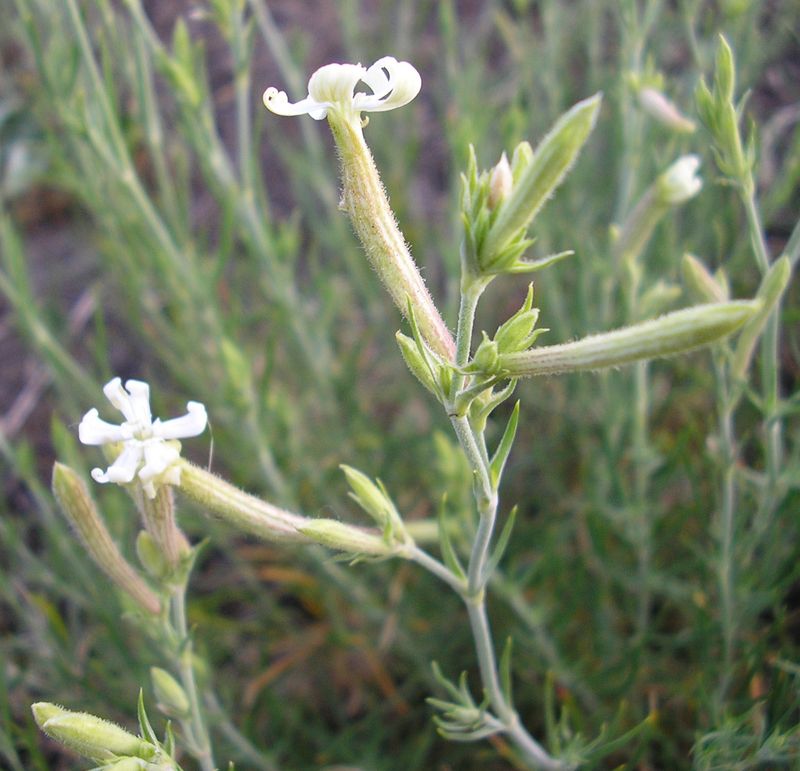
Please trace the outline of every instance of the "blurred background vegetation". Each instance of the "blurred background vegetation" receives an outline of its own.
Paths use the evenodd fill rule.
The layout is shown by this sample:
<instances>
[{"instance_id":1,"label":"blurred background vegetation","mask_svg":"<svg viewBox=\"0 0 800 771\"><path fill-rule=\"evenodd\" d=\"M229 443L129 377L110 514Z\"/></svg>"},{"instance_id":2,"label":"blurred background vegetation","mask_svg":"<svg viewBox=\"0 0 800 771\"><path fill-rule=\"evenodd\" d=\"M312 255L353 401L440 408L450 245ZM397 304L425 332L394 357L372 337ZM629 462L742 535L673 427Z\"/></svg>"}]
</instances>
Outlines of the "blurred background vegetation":
<instances>
[{"instance_id":1,"label":"blurred background vegetation","mask_svg":"<svg viewBox=\"0 0 800 771\"><path fill-rule=\"evenodd\" d=\"M452 325L458 301L459 178L472 142L484 168L524 138L534 143L570 104L601 89L606 94L599 124L571 175L537 221L535 253L575 249L575 255L535 277L536 297L550 344L626 322L609 235L657 174L683 152L703 156L704 191L659 226L642 262L648 283L680 284L680 257L687 250L729 273L734 297L753 296L759 281L741 205L732 187L720 183L705 130L677 136L639 109L637 87L654 82L692 119L696 82L711 72L720 31L736 52L745 129L758 139L758 191L768 246L778 256L791 236L800 203L800 7L791 0L366 1L226 0L191 2L0 0L0 237L0 444L4 498L0 518L0 767L16 770L78 767L36 731L28 705L42 698L133 725L135 698L152 664L144 634L125 620L123 603L81 551L47 491L55 456L88 474L99 458L76 445L76 424L112 375L145 379L153 386L155 415L179 414L188 398L206 403L213 431L213 467L250 491L309 514L356 520L338 464L346 462L382 479L409 520L434 516L445 491L449 516L470 519L470 478L436 405L405 370L392 336L400 324L338 208L335 157L325 124L276 118L260 107L260 93L270 84L301 98L310 72L329 61L372 61L387 53L414 63L424 77L422 95L405 110L371 117L366 133L402 227L435 297ZM537 380L520 387L523 413L502 506L520 505L517 527L491 602L496 639L515 638L515 694L523 720L551 746L603 736L601 768L796 768L800 754L800 562L798 558L799 400L782 402L786 450L780 493L766 509L762 413L757 376L736 414L739 490L733 548L735 624L732 661L725 663L718 576L722 557L717 516L723 467L711 355L705 352L651 365L645 437L635 432L633 370ZM430 660L451 674L472 669L471 639L458 599L411 564L339 564L321 551L260 545L184 506L180 521L195 540L211 536L192 586L190 613L199 650L208 660L209 707L218 756L242 768L489 769L515 767L503 740L463 747L437 738L424 697L435 692ZM782 310L779 383L784 397L796 393L800 371L798 289L790 285ZM526 281L508 276L494 282L477 324L490 332L521 305ZM123 493L97 488L96 494L117 540L131 557L137 525ZM209 462L212 444L195 441L186 450L198 462ZM608 743L646 720L644 728L618 747Z\"/></svg>"}]
</instances>

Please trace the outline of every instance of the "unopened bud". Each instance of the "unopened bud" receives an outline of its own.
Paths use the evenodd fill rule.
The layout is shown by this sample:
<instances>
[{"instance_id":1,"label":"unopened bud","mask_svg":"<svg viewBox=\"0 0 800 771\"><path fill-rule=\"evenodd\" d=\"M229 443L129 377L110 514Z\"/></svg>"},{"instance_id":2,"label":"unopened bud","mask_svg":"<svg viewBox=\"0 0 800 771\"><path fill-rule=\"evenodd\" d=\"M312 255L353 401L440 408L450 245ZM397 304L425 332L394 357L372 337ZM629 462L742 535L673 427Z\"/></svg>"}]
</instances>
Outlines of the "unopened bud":
<instances>
[{"instance_id":1,"label":"unopened bud","mask_svg":"<svg viewBox=\"0 0 800 771\"><path fill-rule=\"evenodd\" d=\"M658 280L643 293L637 304L637 319L642 319L651 318L662 314L672 306L682 293L681 287L677 285L661 280Z\"/></svg>"},{"instance_id":2,"label":"unopened bud","mask_svg":"<svg viewBox=\"0 0 800 771\"><path fill-rule=\"evenodd\" d=\"M439 387L434 379L430 368L423 358L414 340L398 331L396 334L396 339L403 358L408 368L424 387L438 398L439 394Z\"/></svg>"},{"instance_id":3,"label":"unopened bud","mask_svg":"<svg viewBox=\"0 0 800 771\"><path fill-rule=\"evenodd\" d=\"M96 771L141 771L144 769L154 768L153 764L148 763L138 758L131 757L123 758L102 766ZM156 766L159 770L164 769L168 769L172 770L177 768L174 764L164 765L163 763Z\"/></svg>"},{"instance_id":4,"label":"unopened bud","mask_svg":"<svg viewBox=\"0 0 800 771\"><path fill-rule=\"evenodd\" d=\"M48 703L37 703L31 706L34 717L41 730L52 738L85 757L95 761L113 760L120 756L132 756L144 759L152 758L157 753L157 748L113 723L87 713L72 712Z\"/></svg>"},{"instance_id":5,"label":"unopened bud","mask_svg":"<svg viewBox=\"0 0 800 771\"><path fill-rule=\"evenodd\" d=\"M490 230L483 248L483 260L490 262L521 230L529 225L542 206L560 184L575 161L594 126L600 106L601 96L597 94L576 104L558 120L548 135L542 140L524 171L515 183L512 193L506 200Z\"/></svg>"},{"instance_id":6,"label":"unopened bud","mask_svg":"<svg viewBox=\"0 0 800 771\"><path fill-rule=\"evenodd\" d=\"M313 520L299 528L299 532L308 538L327 547L341 551L356 554L363 554L373 556L388 556L398 553L398 547L390 545L380 536L365 531L359 528L335 520L322 518Z\"/></svg>"},{"instance_id":7,"label":"unopened bud","mask_svg":"<svg viewBox=\"0 0 800 771\"><path fill-rule=\"evenodd\" d=\"M684 116L672 102L660 92L655 89L647 87L640 90L638 95L640 104L649 115L666 127L678 133L691 133L695 131L696 127L694 122Z\"/></svg>"},{"instance_id":8,"label":"unopened bud","mask_svg":"<svg viewBox=\"0 0 800 771\"><path fill-rule=\"evenodd\" d=\"M533 296L533 284L531 283L528 288L526 299L522 307L509 319L498 328L494 338L497 344L499 353L509 353L518 352L529 348L543 330L534 331L539 317L539 308L532 308Z\"/></svg>"},{"instance_id":9,"label":"unopened bud","mask_svg":"<svg viewBox=\"0 0 800 771\"><path fill-rule=\"evenodd\" d=\"M72 525L90 556L101 569L124 591L128 594L145 610L153 614L160 613L161 604L158 598L135 569L127 562L118 549L99 514L86 486L74 471L66 465L56 462L53 469L52 484L53 492L67 518Z\"/></svg>"},{"instance_id":10,"label":"unopened bud","mask_svg":"<svg viewBox=\"0 0 800 771\"><path fill-rule=\"evenodd\" d=\"M492 170L489 182L488 206L490 210L494 210L510 195L513 185L513 179L511 167L504 151L500 160Z\"/></svg>"},{"instance_id":11,"label":"unopened bud","mask_svg":"<svg viewBox=\"0 0 800 771\"><path fill-rule=\"evenodd\" d=\"M731 368L734 377L740 379L746 376L755 348L770 315L779 303L791 275L791 264L788 256L784 255L774 263L762 280L756 298L762 302L759 312L750 319L743 329L736 347Z\"/></svg>"},{"instance_id":12,"label":"unopened bud","mask_svg":"<svg viewBox=\"0 0 800 771\"><path fill-rule=\"evenodd\" d=\"M513 183L516 184L533 159L534 153L532 146L528 141L522 141L516 147L512 156L511 167Z\"/></svg>"},{"instance_id":13,"label":"unopened bud","mask_svg":"<svg viewBox=\"0 0 800 771\"><path fill-rule=\"evenodd\" d=\"M384 490L375 483L364 474L355 468L342 464L340 467L344 472L352 492L350 494L363 510L373 518L380 527L390 526L395 533L404 531L403 522L393 503Z\"/></svg>"},{"instance_id":14,"label":"unopened bud","mask_svg":"<svg viewBox=\"0 0 800 771\"><path fill-rule=\"evenodd\" d=\"M135 545L137 555L142 566L150 576L160 581L164 579L170 572L171 569L166 560L163 552L158 546L153 538L146 530L141 530L137 536Z\"/></svg>"},{"instance_id":15,"label":"unopened bud","mask_svg":"<svg viewBox=\"0 0 800 771\"><path fill-rule=\"evenodd\" d=\"M499 347L496 341L489 339L487 335L483 332L483 338L476 351L470 366L470 370L479 372L487 375L496 374L498 371L499 351Z\"/></svg>"},{"instance_id":16,"label":"unopened bud","mask_svg":"<svg viewBox=\"0 0 800 771\"><path fill-rule=\"evenodd\" d=\"M700 260L688 253L683 255L681 267L684 280L694 300L702 302L722 302L728 299L726 290L719 283Z\"/></svg>"},{"instance_id":17,"label":"unopened bud","mask_svg":"<svg viewBox=\"0 0 800 771\"><path fill-rule=\"evenodd\" d=\"M178 681L168 672L162 668L152 667L150 671L153 688L159 709L168 717L181 718L186 717L190 711L190 703L185 691Z\"/></svg>"}]
</instances>

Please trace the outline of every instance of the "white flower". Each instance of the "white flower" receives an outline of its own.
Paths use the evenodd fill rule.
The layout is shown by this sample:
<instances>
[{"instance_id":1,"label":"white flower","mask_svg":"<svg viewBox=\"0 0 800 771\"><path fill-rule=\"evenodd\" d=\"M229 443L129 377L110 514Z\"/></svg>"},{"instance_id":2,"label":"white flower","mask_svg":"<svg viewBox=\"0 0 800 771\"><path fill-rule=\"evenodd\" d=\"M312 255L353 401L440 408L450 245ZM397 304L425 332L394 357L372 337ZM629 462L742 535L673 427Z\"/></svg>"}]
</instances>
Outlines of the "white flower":
<instances>
[{"instance_id":1,"label":"white flower","mask_svg":"<svg viewBox=\"0 0 800 771\"><path fill-rule=\"evenodd\" d=\"M266 107L276 114L287 116L307 114L316 120L323 120L331 110L348 120L360 122L360 112L365 111L385 111L401 107L415 98L421 87L421 78L418 72L410 63L397 61L394 57L387 56L380 59L367 69L359 64L329 64L318 69L311 77L308 84L309 95L299 102L289 103L286 93L273 87L266 89L263 98ZM372 93L356 92L356 87L360 80L371 89Z\"/></svg>"},{"instance_id":2,"label":"white flower","mask_svg":"<svg viewBox=\"0 0 800 771\"><path fill-rule=\"evenodd\" d=\"M682 203L696 195L702 187L702 180L697 174L701 162L699 156L691 154L679 157L660 177L658 183L659 193L665 204L676 205Z\"/></svg>"},{"instance_id":3,"label":"white flower","mask_svg":"<svg viewBox=\"0 0 800 771\"><path fill-rule=\"evenodd\" d=\"M86 445L101 445L121 442L124 448L106 472L99 468L92 469L92 477L100 483L128 484L138 477L147 496L153 499L156 494L155 483L179 484L180 480L180 469L176 464L180 456L179 443L171 440L199 435L207 425L207 414L204 405L193 401L188 402L186 415L163 422L157 418L153 421L150 408L148 383L128 379L124 389L120 378L115 378L103 387L104 393L113 406L123 414L125 421L119 426L100 420L97 409L90 409L79 424L79 440Z\"/></svg>"}]
</instances>

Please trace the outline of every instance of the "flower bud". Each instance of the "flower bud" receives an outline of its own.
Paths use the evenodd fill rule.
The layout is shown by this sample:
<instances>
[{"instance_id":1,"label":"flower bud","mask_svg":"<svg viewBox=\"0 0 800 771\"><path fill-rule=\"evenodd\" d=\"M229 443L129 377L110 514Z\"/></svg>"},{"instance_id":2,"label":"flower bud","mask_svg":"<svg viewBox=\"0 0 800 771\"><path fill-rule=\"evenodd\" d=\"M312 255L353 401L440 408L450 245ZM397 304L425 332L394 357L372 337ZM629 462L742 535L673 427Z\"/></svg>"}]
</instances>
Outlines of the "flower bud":
<instances>
[{"instance_id":1,"label":"flower bud","mask_svg":"<svg viewBox=\"0 0 800 771\"><path fill-rule=\"evenodd\" d=\"M144 759L152 758L157 753L157 748L113 723L87 713L72 712L48 703L37 703L31 706L34 718L42 731L52 738L87 758L96 761L113 760L120 756L132 756Z\"/></svg>"},{"instance_id":2,"label":"flower bud","mask_svg":"<svg viewBox=\"0 0 800 771\"><path fill-rule=\"evenodd\" d=\"M594 126L599 109L601 96L598 94L575 105L557 121L552 130L542 141L505 202L490 230L483 247L481 263L491 261L522 229L527 228L541 207L559 185L577 157Z\"/></svg>"},{"instance_id":3,"label":"flower bud","mask_svg":"<svg viewBox=\"0 0 800 771\"><path fill-rule=\"evenodd\" d=\"M696 129L695 123L684 116L670 100L660 92L650 87L645 87L639 91L638 96L641 107L653 118L666 127L678 133L693 133Z\"/></svg>"},{"instance_id":4,"label":"flower bud","mask_svg":"<svg viewBox=\"0 0 800 771\"><path fill-rule=\"evenodd\" d=\"M760 300L701 305L677 311L658 318L613 331L590 336L574 342L532 349L521 353L502 355L499 365L510 377L549 375L565 372L592 370L618 366L632 362L673 355L714 343L739 328L757 313L762 306Z\"/></svg>"},{"instance_id":5,"label":"flower bud","mask_svg":"<svg viewBox=\"0 0 800 771\"><path fill-rule=\"evenodd\" d=\"M127 757L112 762L101 767L97 771L140 771L153 768L152 764L143 763L142 759L131 757ZM177 767L174 764L166 765L161 764L156 767L162 769L174 769Z\"/></svg>"},{"instance_id":6,"label":"flower bud","mask_svg":"<svg viewBox=\"0 0 800 771\"><path fill-rule=\"evenodd\" d=\"M791 265L788 256L784 255L774 263L762 280L757 297L762 303L760 310L748 322L743 329L736 347L731 368L733 376L738 379L745 378L756 345L771 313L779 303L791 275Z\"/></svg>"},{"instance_id":7,"label":"flower bud","mask_svg":"<svg viewBox=\"0 0 800 771\"><path fill-rule=\"evenodd\" d=\"M403 358L408 368L424 387L439 399L439 388L428 365L424 360L414 340L398 331L396 334L396 339Z\"/></svg>"},{"instance_id":8,"label":"flower bud","mask_svg":"<svg viewBox=\"0 0 800 771\"><path fill-rule=\"evenodd\" d=\"M66 465L56 462L53 469L52 484L53 492L67 518L74 528L87 551L98 566L124 591L128 594L145 610L153 614L158 614L162 606L158 598L135 569L125 560L110 535L85 485L73 470Z\"/></svg>"},{"instance_id":9,"label":"flower bud","mask_svg":"<svg viewBox=\"0 0 800 771\"><path fill-rule=\"evenodd\" d=\"M494 338L497 344L499 353L513 353L528 349L543 330L534 331L539 317L539 308L532 308L533 296L533 283L528 286L528 292L522 307L509 319L498 328Z\"/></svg>"},{"instance_id":10,"label":"flower bud","mask_svg":"<svg viewBox=\"0 0 800 771\"><path fill-rule=\"evenodd\" d=\"M513 179L511 167L504 151L500 160L492 170L489 181L489 189L487 205L490 210L494 210L510 195L513 185Z\"/></svg>"},{"instance_id":11,"label":"flower bud","mask_svg":"<svg viewBox=\"0 0 800 771\"><path fill-rule=\"evenodd\" d=\"M142 566L150 576L159 581L163 580L170 572L170 567L167 562L164 554L153 538L146 530L141 530L137 536L135 545L137 555Z\"/></svg>"},{"instance_id":12,"label":"flower bud","mask_svg":"<svg viewBox=\"0 0 800 771\"><path fill-rule=\"evenodd\" d=\"M190 712L190 703L185 691L178 681L168 672L162 668L152 667L150 671L153 688L156 698L158 707L167 717L181 718L186 717Z\"/></svg>"},{"instance_id":13,"label":"flower bud","mask_svg":"<svg viewBox=\"0 0 800 771\"><path fill-rule=\"evenodd\" d=\"M683 255L681 267L684 280L694 300L701 302L725 302L728 298L727 292L711 274L702 262L689 253Z\"/></svg>"},{"instance_id":14,"label":"flower bud","mask_svg":"<svg viewBox=\"0 0 800 771\"><path fill-rule=\"evenodd\" d=\"M477 349L469 366L469 370L479 372L487 375L496 374L499 370L499 350L498 343L483 333L483 338Z\"/></svg>"},{"instance_id":15,"label":"flower bud","mask_svg":"<svg viewBox=\"0 0 800 771\"><path fill-rule=\"evenodd\" d=\"M534 156L534 152L531 144L527 141L522 141L517 145L512 156L511 167L513 184L516 184L532 161Z\"/></svg>"},{"instance_id":16,"label":"flower bud","mask_svg":"<svg viewBox=\"0 0 800 771\"><path fill-rule=\"evenodd\" d=\"M381 528L390 527L393 533L402 533L405 529L401 518L396 508L384 489L358 470L343 464L339 466L344 472L351 490L351 496L367 514L371 516Z\"/></svg>"},{"instance_id":17,"label":"flower bud","mask_svg":"<svg viewBox=\"0 0 800 771\"><path fill-rule=\"evenodd\" d=\"M327 547L349 553L383 557L399 553L398 546L389 545L382 537L353 526L335 520L321 518L312 520L298 528L300 533L310 539Z\"/></svg>"}]
</instances>

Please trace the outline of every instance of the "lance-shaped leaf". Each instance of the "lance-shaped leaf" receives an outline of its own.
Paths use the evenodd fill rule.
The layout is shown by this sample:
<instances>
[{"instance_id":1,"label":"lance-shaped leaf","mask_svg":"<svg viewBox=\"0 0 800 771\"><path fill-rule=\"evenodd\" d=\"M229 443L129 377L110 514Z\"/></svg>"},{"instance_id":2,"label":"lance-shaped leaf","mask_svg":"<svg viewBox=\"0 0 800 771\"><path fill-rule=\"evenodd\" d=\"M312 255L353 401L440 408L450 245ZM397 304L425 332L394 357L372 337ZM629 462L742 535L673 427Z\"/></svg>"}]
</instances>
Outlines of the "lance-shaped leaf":
<instances>
[{"instance_id":1,"label":"lance-shaped leaf","mask_svg":"<svg viewBox=\"0 0 800 771\"><path fill-rule=\"evenodd\" d=\"M493 552L484 569L483 580L487 582L496 569L504 554L510 540L518 510L518 506L514 506L509 514L508 518L501 532Z\"/></svg>"},{"instance_id":2,"label":"lance-shaped leaf","mask_svg":"<svg viewBox=\"0 0 800 771\"><path fill-rule=\"evenodd\" d=\"M519 419L520 404L519 399L515 405L497 449L490 463L490 469L492 482L495 487L498 485L515 438Z\"/></svg>"}]
</instances>

